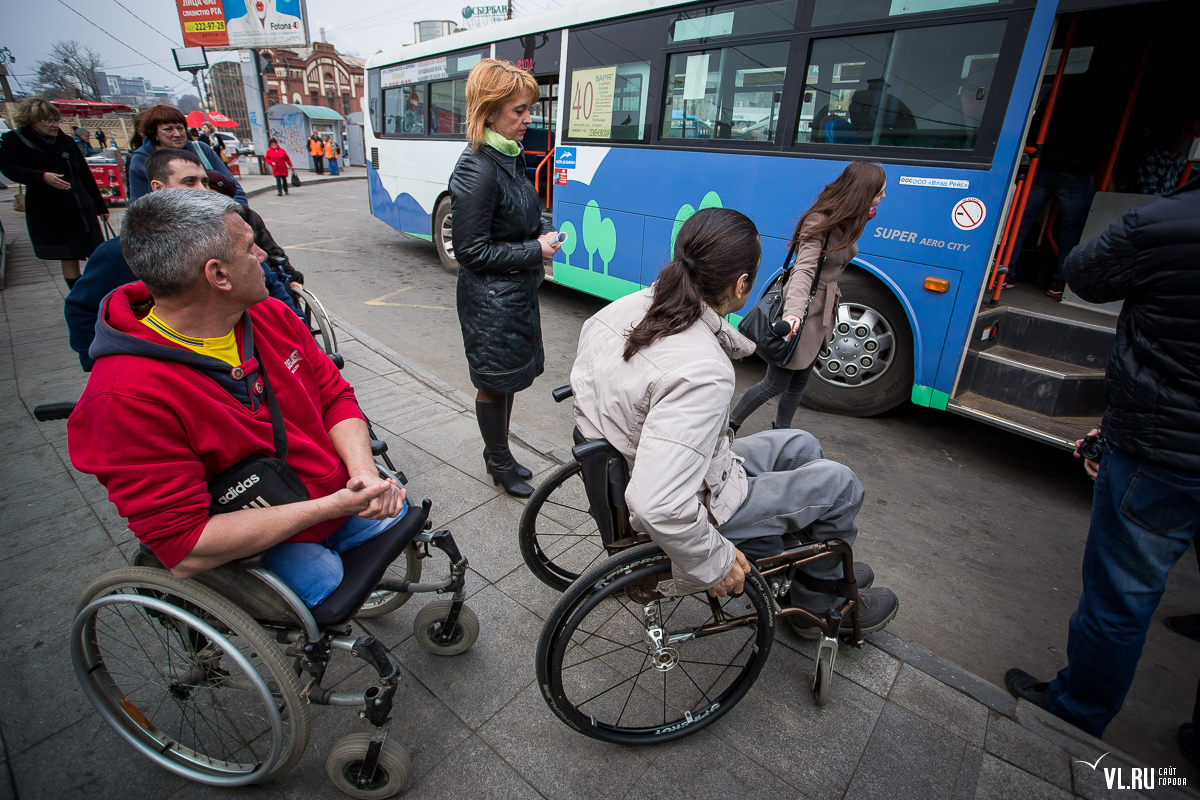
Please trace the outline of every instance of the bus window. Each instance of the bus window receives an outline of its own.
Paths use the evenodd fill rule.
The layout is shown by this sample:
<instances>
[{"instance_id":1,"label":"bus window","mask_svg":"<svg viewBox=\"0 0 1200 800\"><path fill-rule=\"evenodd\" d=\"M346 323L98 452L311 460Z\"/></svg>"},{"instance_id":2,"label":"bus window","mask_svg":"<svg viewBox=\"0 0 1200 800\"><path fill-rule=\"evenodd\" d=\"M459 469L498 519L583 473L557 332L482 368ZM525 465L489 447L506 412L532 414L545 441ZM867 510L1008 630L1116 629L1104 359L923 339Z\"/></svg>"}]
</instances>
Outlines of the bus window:
<instances>
[{"instance_id":1,"label":"bus window","mask_svg":"<svg viewBox=\"0 0 1200 800\"><path fill-rule=\"evenodd\" d=\"M1007 21L997 20L814 40L811 46L796 144L892 146L923 148L974 149L989 94Z\"/></svg>"},{"instance_id":2,"label":"bus window","mask_svg":"<svg viewBox=\"0 0 1200 800\"><path fill-rule=\"evenodd\" d=\"M674 54L669 58L667 95L664 104L662 137L680 139L721 139L766 142L773 141L778 119L790 43L778 42Z\"/></svg>"},{"instance_id":3,"label":"bus window","mask_svg":"<svg viewBox=\"0 0 1200 800\"><path fill-rule=\"evenodd\" d=\"M435 82L430 85L430 132L436 134L461 134L465 132L466 105L466 79L459 79L450 81Z\"/></svg>"},{"instance_id":4,"label":"bus window","mask_svg":"<svg viewBox=\"0 0 1200 800\"><path fill-rule=\"evenodd\" d=\"M519 67L538 75L557 74L559 70L559 65L561 50L561 30L555 30L497 42L495 46L495 55L497 59L509 61Z\"/></svg>"},{"instance_id":5,"label":"bus window","mask_svg":"<svg viewBox=\"0 0 1200 800\"><path fill-rule=\"evenodd\" d=\"M773 2L756 2L734 6L721 6L716 14L711 6L681 12L671 23L669 31L669 41L676 43L691 41L699 43L721 37L746 36L794 29L797 9L797 0L784 0Z\"/></svg>"},{"instance_id":6,"label":"bus window","mask_svg":"<svg viewBox=\"0 0 1200 800\"><path fill-rule=\"evenodd\" d=\"M408 134L425 134L425 84L416 84L389 90L384 94L392 93L397 94L398 116L397 124L400 129L396 132Z\"/></svg>"},{"instance_id":7,"label":"bus window","mask_svg":"<svg viewBox=\"0 0 1200 800\"><path fill-rule=\"evenodd\" d=\"M570 101L566 110L566 137L571 139L619 141L644 141L648 135L649 117L647 112L659 77L655 62L661 47L664 19L651 18L570 31L568 50L570 84L564 99Z\"/></svg>"},{"instance_id":8,"label":"bus window","mask_svg":"<svg viewBox=\"0 0 1200 800\"><path fill-rule=\"evenodd\" d=\"M859 22L933 11L968 10L988 10L991 6L1011 5L1014 0L816 0L812 23L813 27Z\"/></svg>"},{"instance_id":9,"label":"bus window","mask_svg":"<svg viewBox=\"0 0 1200 800\"><path fill-rule=\"evenodd\" d=\"M380 88L380 73L377 69L368 71L368 89L370 121L372 131L378 136L383 130L382 117L382 100Z\"/></svg>"}]
</instances>

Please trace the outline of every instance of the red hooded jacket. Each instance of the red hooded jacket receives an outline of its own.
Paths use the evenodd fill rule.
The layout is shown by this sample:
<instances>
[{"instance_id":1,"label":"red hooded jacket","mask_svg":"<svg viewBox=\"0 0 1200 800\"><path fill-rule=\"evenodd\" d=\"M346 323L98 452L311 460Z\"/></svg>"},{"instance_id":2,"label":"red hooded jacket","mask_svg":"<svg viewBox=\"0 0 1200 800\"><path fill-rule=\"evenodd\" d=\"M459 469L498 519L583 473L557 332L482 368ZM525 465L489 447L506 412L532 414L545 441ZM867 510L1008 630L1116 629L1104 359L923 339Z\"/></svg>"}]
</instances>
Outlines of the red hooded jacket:
<instances>
[{"instance_id":1,"label":"red hooded jacket","mask_svg":"<svg viewBox=\"0 0 1200 800\"><path fill-rule=\"evenodd\" d=\"M246 312L236 330L245 376L234 380L229 364L197 353L167 340L140 322L152 305L151 295L141 282L119 287L103 301L90 354L96 362L85 389L67 423L70 458L77 469L97 477L136 536L169 568L191 552L209 518L208 481L252 454L274 455L272 428L257 365L261 358L285 420L289 447L286 461L316 499L344 488L350 477L334 448L327 430L347 418L362 418L353 390L293 312L276 299L263 300ZM341 518L322 522L291 537L290 542L324 542L345 520Z\"/></svg>"}]
</instances>

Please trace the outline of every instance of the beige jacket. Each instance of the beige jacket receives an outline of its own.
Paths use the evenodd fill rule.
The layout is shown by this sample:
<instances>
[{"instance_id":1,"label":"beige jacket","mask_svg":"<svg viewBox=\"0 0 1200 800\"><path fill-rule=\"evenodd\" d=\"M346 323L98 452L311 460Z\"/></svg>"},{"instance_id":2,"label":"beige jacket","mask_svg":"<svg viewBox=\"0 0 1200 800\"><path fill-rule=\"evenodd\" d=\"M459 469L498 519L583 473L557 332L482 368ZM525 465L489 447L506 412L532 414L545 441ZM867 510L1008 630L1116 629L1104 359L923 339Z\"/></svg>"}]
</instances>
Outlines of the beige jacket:
<instances>
[{"instance_id":1,"label":"beige jacket","mask_svg":"<svg viewBox=\"0 0 1200 800\"><path fill-rule=\"evenodd\" d=\"M605 438L624 455L631 474L626 495L633 528L650 536L672 559L674 585L659 585L664 594L682 594L709 588L722 580L734 564L735 547L716 530L742 505L749 488L741 460L732 453L733 434L727 423L736 380L731 359L752 355L755 346L707 306L700 320L682 332L655 341L626 362L622 356L628 332L644 317L652 296L653 287L615 301L587 321L581 331L571 378L574 395L576 424L587 438Z\"/></svg>"},{"instance_id":2,"label":"beige jacket","mask_svg":"<svg viewBox=\"0 0 1200 800\"><path fill-rule=\"evenodd\" d=\"M783 367L789 369L803 369L814 362L834 326L841 296L837 280L858 251L856 243L851 243L848 247L837 250L827 255L816 294L813 296L801 338L792 357ZM821 238L806 239L797 250L792 273L784 289L784 313L803 318L804 309L823 247L830 248L837 247L843 240L843 233L836 228L829 232L827 246ZM824 219L823 215L814 214L806 220L802 228L802 233L817 225Z\"/></svg>"}]
</instances>

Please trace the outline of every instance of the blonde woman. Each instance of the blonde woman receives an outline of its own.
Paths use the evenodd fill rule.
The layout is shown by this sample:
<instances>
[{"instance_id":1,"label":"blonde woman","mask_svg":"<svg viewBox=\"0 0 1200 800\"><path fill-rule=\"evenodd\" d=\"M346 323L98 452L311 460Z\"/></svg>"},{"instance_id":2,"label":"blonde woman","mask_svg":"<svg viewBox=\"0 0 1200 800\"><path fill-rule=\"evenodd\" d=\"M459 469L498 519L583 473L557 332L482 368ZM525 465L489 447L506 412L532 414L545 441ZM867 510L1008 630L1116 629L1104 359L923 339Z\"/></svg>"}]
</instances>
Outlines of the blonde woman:
<instances>
[{"instance_id":1,"label":"blonde woman","mask_svg":"<svg viewBox=\"0 0 1200 800\"><path fill-rule=\"evenodd\" d=\"M0 136L0 172L12 180L27 186L26 222L35 255L42 260L60 260L64 280L71 288L81 275L80 261L87 259L105 239L98 217L108 218L109 212L89 168L75 141L59 129L60 111L40 96L22 100L14 116L15 129Z\"/></svg>"},{"instance_id":2,"label":"blonde woman","mask_svg":"<svg viewBox=\"0 0 1200 800\"><path fill-rule=\"evenodd\" d=\"M544 275L543 260L551 259L558 249L557 232L541 217L541 202L525 172L521 144L531 119L530 107L539 100L539 88L533 76L509 63L485 58L471 70L466 87L468 144L449 181L452 210L452 238L459 267L457 306L472 383L477 389L476 412L485 447L484 456L488 473L510 495L527 498L534 489L526 482L533 474L514 460L507 443L514 394L530 386L543 369L544 361L537 288Z\"/></svg>"}]
</instances>

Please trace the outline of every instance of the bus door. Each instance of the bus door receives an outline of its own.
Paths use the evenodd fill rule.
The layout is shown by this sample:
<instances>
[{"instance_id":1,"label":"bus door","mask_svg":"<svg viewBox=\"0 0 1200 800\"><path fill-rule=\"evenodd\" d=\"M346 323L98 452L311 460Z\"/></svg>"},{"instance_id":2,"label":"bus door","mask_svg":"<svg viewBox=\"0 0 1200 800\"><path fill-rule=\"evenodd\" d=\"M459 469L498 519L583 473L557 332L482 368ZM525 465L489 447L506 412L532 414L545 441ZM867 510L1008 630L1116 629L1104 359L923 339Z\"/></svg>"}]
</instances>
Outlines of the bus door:
<instances>
[{"instance_id":1,"label":"bus door","mask_svg":"<svg viewBox=\"0 0 1200 800\"><path fill-rule=\"evenodd\" d=\"M1063 0L1057 30L1026 142L1023 168L1019 172L984 302L974 326L964 364L948 408L1067 448L1099 423L1104 411L1104 373L1113 343L1120 304L1092 305L1063 289L1060 266L1073 246L1093 238L1126 212L1176 188L1188 179L1200 115L1200 77L1188 62L1187 48L1171 47L1172 31L1193 29L1200 20L1200 8L1187 0L1119 5L1098 0Z\"/></svg>"},{"instance_id":2,"label":"bus door","mask_svg":"<svg viewBox=\"0 0 1200 800\"><path fill-rule=\"evenodd\" d=\"M495 58L510 62L534 74L540 89L540 100L530 111L532 122L528 127L523 141L526 170L543 202L543 210L550 210L552 201L553 180L554 124L558 107L558 81L562 41L562 32L557 30L528 35L498 42L495 46Z\"/></svg>"}]
</instances>

